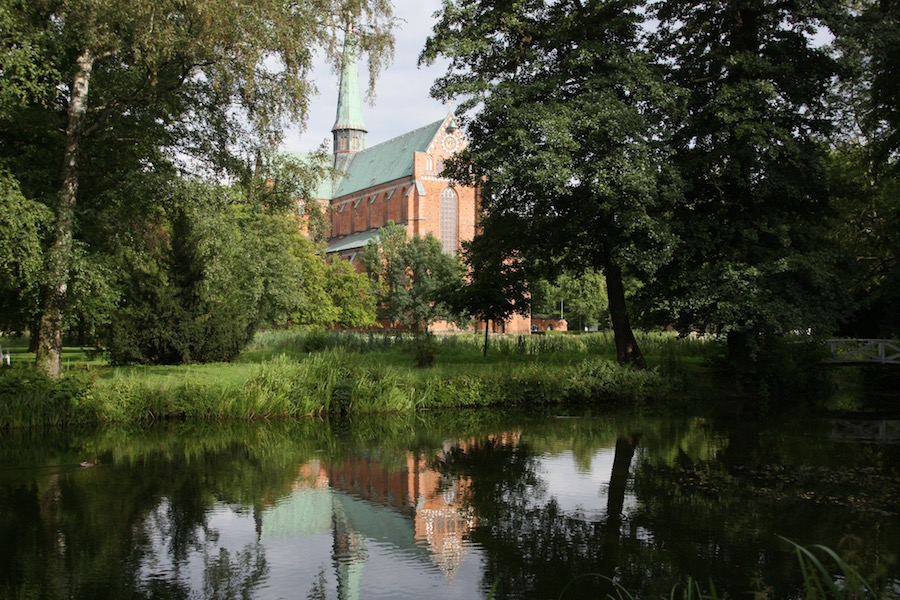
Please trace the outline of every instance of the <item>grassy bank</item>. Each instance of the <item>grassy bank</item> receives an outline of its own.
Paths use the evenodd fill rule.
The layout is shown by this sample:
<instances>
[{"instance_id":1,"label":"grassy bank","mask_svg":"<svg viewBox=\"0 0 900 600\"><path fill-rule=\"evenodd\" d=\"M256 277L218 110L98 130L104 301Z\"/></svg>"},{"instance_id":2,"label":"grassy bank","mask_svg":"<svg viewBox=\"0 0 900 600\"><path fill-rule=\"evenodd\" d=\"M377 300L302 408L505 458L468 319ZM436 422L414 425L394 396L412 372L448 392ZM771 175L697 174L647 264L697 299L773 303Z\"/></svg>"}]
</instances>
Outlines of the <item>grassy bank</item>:
<instances>
[{"instance_id":1,"label":"grassy bank","mask_svg":"<svg viewBox=\"0 0 900 600\"><path fill-rule=\"evenodd\" d=\"M639 372L617 366L610 334L542 336L506 336L494 338L487 358L481 355L481 336L463 335L434 339L423 348L421 342L409 337L381 334L272 332L260 334L235 363L206 365L113 367L72 349L65 356L66 379L58 383L39 378L29 366L34 356L12 344L13 367L5 367L0 374L0 427L102 422L138 422L172 418L221 419L281 418L335 412L359 414L379 412L408 412L437 408L623 403L638 404L675 398L684 390L686 380L698 381L712 349L711 344L658 334L645 336L640 340L652 369ZM433 367L417 368L414 359L424 353L434 356Z\"/></svg>"}]
</instances>

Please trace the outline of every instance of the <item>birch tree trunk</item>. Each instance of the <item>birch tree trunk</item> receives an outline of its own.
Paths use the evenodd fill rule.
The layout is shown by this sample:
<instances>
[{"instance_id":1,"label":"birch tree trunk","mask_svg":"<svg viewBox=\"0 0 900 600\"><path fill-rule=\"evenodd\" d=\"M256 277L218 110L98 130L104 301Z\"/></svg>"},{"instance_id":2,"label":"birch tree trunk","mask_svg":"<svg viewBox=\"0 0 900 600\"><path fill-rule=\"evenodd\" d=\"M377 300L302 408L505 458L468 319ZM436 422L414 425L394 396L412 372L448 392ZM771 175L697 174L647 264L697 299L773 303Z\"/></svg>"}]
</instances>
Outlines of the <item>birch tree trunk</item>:
<instances>
[{"instance_id":1,"label":"birch tree trunk","mask_svg":"<svg viewBox=\"0 0 900 600\"><path fill-rule=\"evenodd\" d=\"M56 218L55 238L47 259L47 279L39 328L36 367L50 377L58 379L61 375L62 323L73 249L74 210L77 196L79 179L79 157L81 145L81 137L88 105L88 95L91 72L95 58L91 50L84 50L77 58L68 111L68 120L66 132L66 145L62 170L62 184Z\"/></svg>"}]
</instances>

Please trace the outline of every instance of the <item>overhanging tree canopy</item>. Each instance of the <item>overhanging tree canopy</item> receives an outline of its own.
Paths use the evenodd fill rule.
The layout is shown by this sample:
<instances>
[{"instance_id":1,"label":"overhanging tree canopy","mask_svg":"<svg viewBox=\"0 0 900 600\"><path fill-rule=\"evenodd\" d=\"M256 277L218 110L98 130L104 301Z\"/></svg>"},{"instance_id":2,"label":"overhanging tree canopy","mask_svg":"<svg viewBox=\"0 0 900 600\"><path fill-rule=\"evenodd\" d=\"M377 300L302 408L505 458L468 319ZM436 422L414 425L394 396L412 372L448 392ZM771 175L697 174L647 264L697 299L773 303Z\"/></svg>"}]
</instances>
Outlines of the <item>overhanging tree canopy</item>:
<instances>
[{"instance_id":1,"label":"overhanging tree canopy","mask_svg":"<svg viewBox=\"0 0 900 600\"><path fill-rule=\"evenodd\" d=\"M640 43L640 3L628 0L611 2L571 0L549 3L533 0L514 3L447 0L420 60L427 62L444 55L450 59L449 72L435 84L432 93L439 98L465 97L461 110L479 107L468 123L469 146L447 166L450 176L468 184L482 183L485 233L496 231L510 234L501 243L538 267L551 272L563 267L602 269L607 277L610 309L619 362L642 365L644 361L631 330L622 283L622 268L649 275L668 259L672 242L665 219L678 195L677 179L668 166L666 120L677 111L675 88L667 86Z\"/></svg>"},{"instance_id":2,"label":"overhanging tree canopy","mask_svg":"<svg viewBox=\"0 0 900 600\"><path fill-rule=\"evenodd\" d=\"M204 173L246 174L247 159L256 155L256 148L271 147L278 139L285 117L302 124L313 85L308 78L315 48L336 53L338 35L348 20L356 20L360 51L369 53L372 72L376 73L392 49L391 5L380 0L331 0L316 3L261 0L234 2L227 0L42 0L34 2L4 2L0 15L7 30L27 37L1 36L3 78L0 97L18 100L0 113L0 157L21 183L27 197L45 199L57 215L47 260L37 363L50 375L59 375L62 323L76 236L81 234L82 203L98 198L128 172L153 173L172 163L176 152L191 159L183 164ZM37 74L41 85L31 85L26 73Z\"/></svg>"},{"instance_id":3,"label":"overhanging tree canopy","mask_svg":"<svg viewBox=\"0 0 900 600\"><path fill-rule=\"evenodd\" d=\"M816 46L812 38L826 14L826 3L743 0L709 3L669 0L654 4L654 14L660 21L654 48L670 68L668 78L689 93L686 117L675 122L675 162L685 182L685 198L672 212L672 222L680 241L671 260L643 290L659 313L653 320L674 322L681 331L696 329L728 334L731 357L748 359L757 335L834 327L840 307L840 284L833 271L834 254L825 241L823 225L830 204L825 169L825 142L831 126L824 102L836 67L826 48Z\"/></svg>"}]
</instances>

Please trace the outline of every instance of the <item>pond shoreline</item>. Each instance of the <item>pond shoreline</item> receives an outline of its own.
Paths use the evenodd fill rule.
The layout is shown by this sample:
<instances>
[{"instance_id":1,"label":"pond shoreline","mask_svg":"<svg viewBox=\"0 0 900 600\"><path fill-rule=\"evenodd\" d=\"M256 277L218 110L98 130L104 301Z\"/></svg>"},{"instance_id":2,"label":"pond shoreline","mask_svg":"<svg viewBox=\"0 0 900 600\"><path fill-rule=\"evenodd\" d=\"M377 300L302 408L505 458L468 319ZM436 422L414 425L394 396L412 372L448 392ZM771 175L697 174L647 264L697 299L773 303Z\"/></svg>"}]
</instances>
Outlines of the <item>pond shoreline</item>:
<instances>
[{"instance_id":1,"label":"pond shoreline","mask_svg":"<svg viewBox=\"0 0 900 600\"><path fill-rule=\"evenodd\" d=\"M849 377L846 369L839 372L843 387L834 384L834 370L778 364L781 372L765 372L751 380L724 373L715 364L716 344L647 333L641 341L651 368L641 371L617 365L610 335L520 337L496 338L488 358L481 356L478 337L452 336L434 343L435 364L427 368L415 368L410 341L384 335L280 333L261 336L235 363L168 366L111 367L77 354L67 362L66 376L60 381L47 380L25 365L28 356L20 352L11 368L0 370L0 428L93 423L137 423L167 420L276 419L332 414L413 413L434 409L545 407L663 406L676 412L706 406L717 411L772 413L783 409L783 398L789 398L793 411L821 408L823 392L837 398L827 409L854 412L863 407L855 398L869 385L864 377Z\"/></svg>"}]
</instances>

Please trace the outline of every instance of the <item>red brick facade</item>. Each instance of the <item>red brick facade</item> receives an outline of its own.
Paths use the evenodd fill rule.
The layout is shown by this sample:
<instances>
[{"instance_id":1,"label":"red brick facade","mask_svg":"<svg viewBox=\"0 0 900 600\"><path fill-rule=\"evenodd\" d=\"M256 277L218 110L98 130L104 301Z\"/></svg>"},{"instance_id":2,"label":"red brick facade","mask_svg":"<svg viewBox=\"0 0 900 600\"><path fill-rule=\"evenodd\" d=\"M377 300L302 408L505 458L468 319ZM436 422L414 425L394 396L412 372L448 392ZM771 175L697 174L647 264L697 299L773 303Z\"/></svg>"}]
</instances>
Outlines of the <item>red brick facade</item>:
<instances>
[{"instance_id":1,"label":"red brick facade","mask_svg":"<svg viewBox=\"0 0 900 600\"><path fill-rule=\"evenodd\" d=\"M478 206L477 192L474 188L455 185L439 175L445 160L465 144L451 114L441 122L423 128L425 136L432 138L421 144L421 150L411 149L411 169L401 172L396 179L384 180L375 168L369 174L374 182L370 186L348 191L343 189L354 185L341 183L336 186L340 195L329 200L332 224L329 240L333 248L341 248L338 252L342 257L351 258L356 250L335 243L353 235L375 232L390 221L406 226L410 235L426 236L429 232L443 242L448 232L453 238L454 253L459 247L459 242L470 239L474 236ZM379 159L367 156L377 152L397 153L393 140L360 153L364 163L374 163ZM446 208L442 219L442 197L449 188L455 194L456 204L452 219L448 221ZM350 170L369 168L368 164L358 167L355 160L350 163ZM410 157L394 156L395 160L410 161ZM360 247L365 245L360 239Z\"/></svg>"},{"instance_id":2,"label":"red brick facade","mask_svg":"<svg viewBox=\"0 0 900 600\"><path fill-rule=\"evenodd\" d=\"M347 177L333 186L339 195L321 201L330 209L331 229L329 237L329 253L353 262L360 268L357 256L378 230L390 221L406 226L409 236L425 236L430 233L443 244L446 252L457 253L461 242L472 239L475 235L479 201L477 188L456 185L440 175L445 160L465 145L465 141L455 124L453 115L449 114L444 120L360 152L350 161ZM516 315L499 329L506 333L530 333L531 318ZM436 323L433 330L456 330L451 324ZM393 168L401 160L409 164L404 170ZM370 185L356 189L353 182L368 181ZM378 165L388 162L390 168L379 170Z\"/></svg>"}]
</instances>

